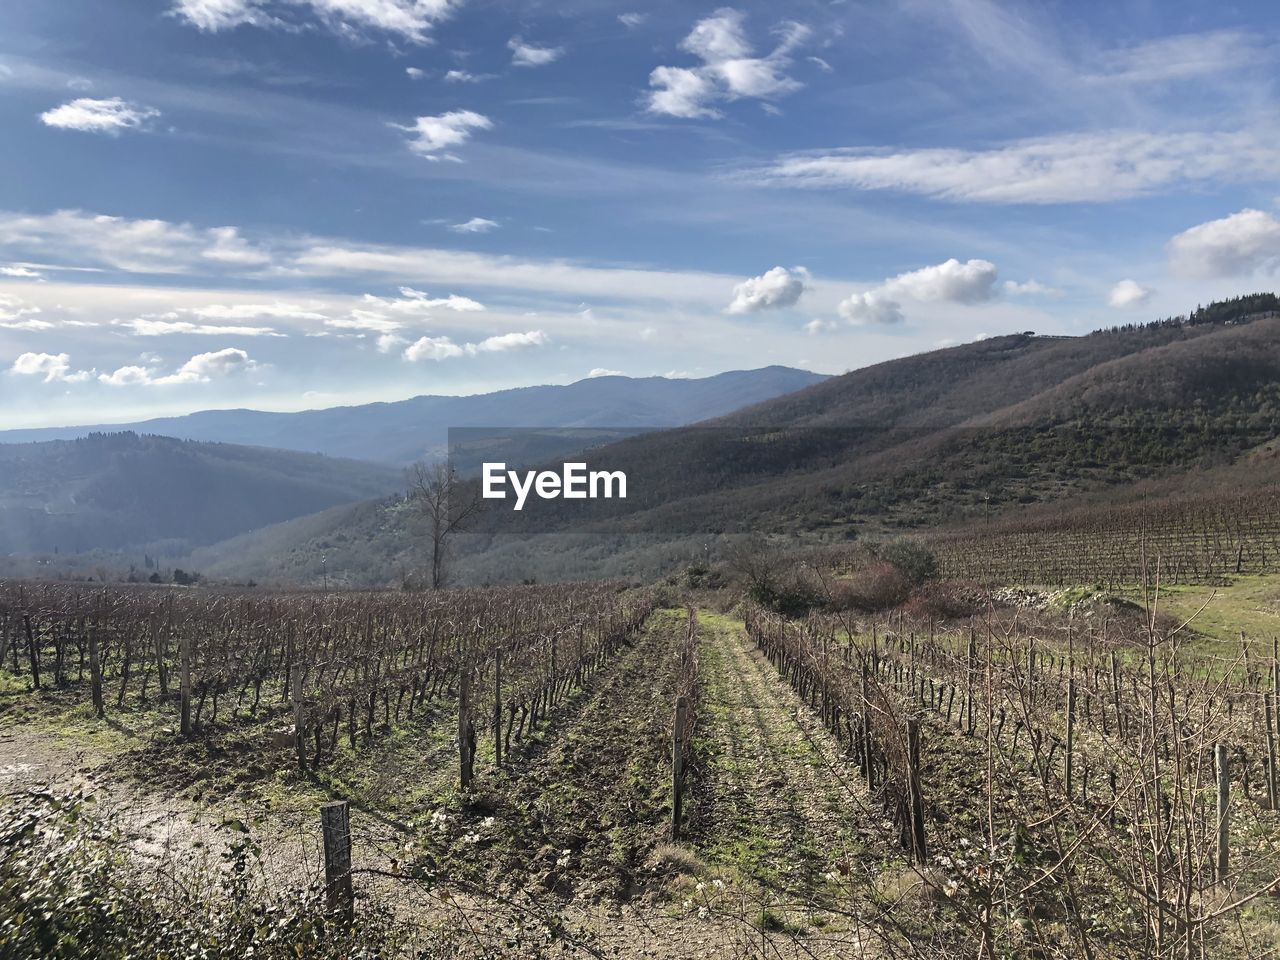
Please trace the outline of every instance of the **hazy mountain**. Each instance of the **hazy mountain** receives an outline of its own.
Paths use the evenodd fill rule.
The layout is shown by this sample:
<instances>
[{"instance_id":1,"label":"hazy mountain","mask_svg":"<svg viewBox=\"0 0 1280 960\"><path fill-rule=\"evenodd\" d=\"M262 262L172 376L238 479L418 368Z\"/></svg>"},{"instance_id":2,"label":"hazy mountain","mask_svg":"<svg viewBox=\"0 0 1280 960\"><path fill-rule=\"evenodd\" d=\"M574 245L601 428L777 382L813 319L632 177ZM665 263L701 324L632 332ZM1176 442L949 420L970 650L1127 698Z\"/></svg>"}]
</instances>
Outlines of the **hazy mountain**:
<instances>
[{"instance_id":1,"label":"hazy mountain","mask_svg":"<svg viewBox=\"0 0 1280 960\"><path fill-rule=\"evenodd\" d=\"M609 376L587 379L564 386L538 386L470 396L420 396L409 400L288 413L241 410L215 410L121 425L0 431L0 443L74 439L95 432L128 430L192 440L231 443L309 452L393 464L407 464L444 449L450 427L604 427L649 429L675 426L713 417L823 381L825 376L773 365L759 370L728 372L701 379L636 378Z\"/></svg>"},{"instance_id":2,"label":"hazy mountain","mask_svg":"<svg viewBox=\"0 0 1280 960\"><path fill-rule=\"evenodd\" d=\"M75 553L90 550L134 550L171 555L256 528L400 489L405 484L400 469L294 452L118 433L93 435L78 440L0 445L0 553Z\"/></svg>"},{"instance_id":3,"label":"hazy mountain","mask_svg":"<svg viewBox=\"0 0 1280 960\"><path fill-rule=\"evenodd\" d=\"M1161 323L1066 338L1013 335L878 364L701 424L637 436L590 451L591 467L625 470L630 482L627 502L548 501L519 517L504 509L486 511L472 540L458 564L473 579L592 574L627 569L626 535L688 542L723 532L787 532L839 538L952 524L1028 505L1131 492L1156 480L1166 490L1181 477L1251 483L1259 475L1254 454L1274 443L1280 430L1280 317L1218 310L1210 322ZM337 508L324 515L280 525L201 552L200 559L210 570L307 578L317 548L330 549L330 569L347 569L352 582L384 582L414 562L403 502ZM569 536L593 528L618 541L608 563ZM514 535L531 529L560 533L534 541Z\"/></svg>"}]
</instances>

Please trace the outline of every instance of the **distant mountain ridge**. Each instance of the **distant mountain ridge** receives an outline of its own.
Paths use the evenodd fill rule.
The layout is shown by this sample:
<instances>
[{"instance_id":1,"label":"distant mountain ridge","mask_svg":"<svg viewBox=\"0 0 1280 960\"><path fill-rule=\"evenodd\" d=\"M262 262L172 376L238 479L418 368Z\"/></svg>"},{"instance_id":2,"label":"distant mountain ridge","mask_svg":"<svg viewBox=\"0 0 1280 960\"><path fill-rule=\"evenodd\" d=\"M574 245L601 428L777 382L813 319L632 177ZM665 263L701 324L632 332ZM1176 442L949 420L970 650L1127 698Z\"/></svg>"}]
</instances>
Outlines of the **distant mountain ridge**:
<instances>
[{"instance_id":1,"label":"distant mountain ridge","mask_svg":"<svg viewBox=\"0 0 1280 960\"><path fill-rule=\"evenodd\" d=\"M294 452L123 433L90 435L76 440L0 445L0 554L67 554L98 550L130 550L170 556L254 529L401 489L406 483L399 468Z\"/></svg>"},{"instance_id":2,"label":"distant mountain ridge","mask_svg":"<svg viewBox=\"0 0 1280 960\"><path fill-rule=\"evenodd\" d=\"M629 477L629 498L604 520L596 502L538 504L551 520L539 529L561 531L539 539L517 537L508 512L486 512L477 525L478 551L463 550L457 568L471 580L619 575L638 569L642 554L621 544L623 536L682 536L692 531L759 533L778 531L835 539L944 527L1035 504L1069 503L1083 497L1111 503L1180 484L1251 483L1265 481L1270 450L1280 443L1280 318L1271 310L1194 322L1165 321L1065 339L1016 334L876 364L699 424L639 435L591 451L591 468L623 469ZM216 574L309 580L317 550L329 549L329 565L358 583L386 582L413 563L412 542L397 504L366 503L292 521L199 552L199 567ZM592 554L575 537L595 522L617 548Z\"/></svg>"},{"instance_id":3,"label":"distant mountain ridge","mask_svg":"<svg viewBox=\"0 0 1280 960\"><path fill-rule=\"evenodd\" d=\"M468 396L421 396L399 401L286 413L246 410L216 410L109 426L79 426L0 431L0 444L77 439L93 433L130 431L204 442L232 443L399 465L408 464L446 449L448 428L477 427L606 427L652 429L678 426L714 417L827 380L826 376L792 368L773 365L755 370L727 372L704 378L688 378L602 376L564 385L526 387Z\"/></svg>"}]
</instances>

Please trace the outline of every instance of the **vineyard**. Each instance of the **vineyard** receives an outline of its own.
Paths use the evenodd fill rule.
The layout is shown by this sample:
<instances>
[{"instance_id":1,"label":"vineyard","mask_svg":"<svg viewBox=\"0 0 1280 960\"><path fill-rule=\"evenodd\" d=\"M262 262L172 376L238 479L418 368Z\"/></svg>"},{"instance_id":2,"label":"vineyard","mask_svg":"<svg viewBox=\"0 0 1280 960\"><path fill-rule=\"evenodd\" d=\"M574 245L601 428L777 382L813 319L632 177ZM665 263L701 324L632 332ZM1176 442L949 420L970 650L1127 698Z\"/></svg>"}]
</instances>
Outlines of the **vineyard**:
<instances>
[{"instance_id":1,"label":"vineyard","mask_svg":"<svg viewBox=\"0 0 1280 960\"><path fill-rule=\"evenodd\" d=\"M1032 521L1016 516L937 537L933 542L946 576L1003 584L1065 585L1091 582L1112 590L1159 576L1165 583L1219 583L1234 575L1273 572L1280 568L1280 487L1210 497L1185 497L1113 507L1083 507Z\"/></svg>"},{"instance_id":2,"label":"vineyard","mask_svg":"<svg viewBox=\"0 0 1280 960\"><path fill-rule=\"evenodd\" d=\"M268 891L309 881L345 931L382 929L387 909L406 939L365 956L540 956L564 951L593 956L1252 957L1280 931L1280 633L1208 645L1153 603L1035 611L988 601L966 617L821 612L790 619L728 594L676 597L669 591L598 583L394 594L263 593L16 584L0 586L0 718L31 756L68 726L132 739L99 775L132 778L141 787L225 811L254 810L266 833L313 835L324 862L290 877L306 850L286 842L266 862ZM327 948L300 955L357 955L336 933ZM225 830L198 834L197 846L226 842ZM206 768L236 768L224 783L200 771Z\"/></svg>"}]
</instances>

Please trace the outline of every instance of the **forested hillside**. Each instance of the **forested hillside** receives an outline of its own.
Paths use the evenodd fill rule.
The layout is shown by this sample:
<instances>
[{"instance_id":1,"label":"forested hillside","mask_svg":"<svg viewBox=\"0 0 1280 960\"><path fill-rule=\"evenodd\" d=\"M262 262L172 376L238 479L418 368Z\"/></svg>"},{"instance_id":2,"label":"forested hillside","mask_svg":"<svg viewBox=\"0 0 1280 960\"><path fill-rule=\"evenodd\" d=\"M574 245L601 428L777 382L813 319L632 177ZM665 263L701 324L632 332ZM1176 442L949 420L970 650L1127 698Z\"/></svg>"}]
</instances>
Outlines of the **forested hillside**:
<instances>
[{"instance_id":1,"label":"forested hillside","mask_svg":"<svg viewBox=\"0 0 1280 960\"><path fill-rule=\"evenodd\" d=\"M338 504L362 500L403 487L402 472L394 468L291 452L120 433L95 434L80 440L0 445L0 553L75 553L92 549L145 550L170 556L269 524L313 513Z\"/></svg>"},{"instance_id":2,"label":"forested hillside","mask_svg":"<svg viewBox=\"0 0 1280 960\"><path fill-rule=\"evenodd\" d=\"M554 576L562 567L582 576L583 532L596 530L597 569L611 566L604 557L651 549L655 540L700 542L719 533L805 533L828 541L961 524L1043 504L1125 496L1194 476L1199 484L1266 483L1266 470L1244 469L1243 455L1266 449L1280 433L1280 317L1231 314L1216 322L1160 322L1073 338L1008 336L879 364L697 426L637 436L591 452L591 467L625 470L630 481L627 501L540 501L519 515L500 508L487 510L473 526L476 546L464 565L475 577ZM400 515L372 505L261 532L225 551L218 547L204 556L213 569L228 570L252 557L263 571L280 559L276 544L288 543L292 556L305 556L340 537L361 544L361 576L373 575L368 558L396 554L408 566L411 537ZM531 541L523 534L562 534ZM1222 317L1223 307L1204 308Z\"/></svg>"}]
</instances>

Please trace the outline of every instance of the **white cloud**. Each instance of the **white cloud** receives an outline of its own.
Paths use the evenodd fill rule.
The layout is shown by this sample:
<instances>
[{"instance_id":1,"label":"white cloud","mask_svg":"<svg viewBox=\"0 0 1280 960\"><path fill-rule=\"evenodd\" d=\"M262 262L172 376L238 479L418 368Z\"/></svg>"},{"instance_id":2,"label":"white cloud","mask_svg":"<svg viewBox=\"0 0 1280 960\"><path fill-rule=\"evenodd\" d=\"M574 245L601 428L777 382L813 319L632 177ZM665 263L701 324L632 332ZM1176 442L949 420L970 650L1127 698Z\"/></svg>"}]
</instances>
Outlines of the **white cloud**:
<instances>
[{"instance_id":1,"label":"white cloud","mask_svg":"<svg viewBox=\"0 0 1280 960\"><path fill-rule=\"evenodd\" d=\"M173 13L201 30L213 32L232 28L241 24L254 23L261 17L257 0L177 0L173 8Z\"/></svg>"},{"instance_id":2,"label":"white cloud","mask_svg":"<svg viewBox=\"0 0 1280 960\"><path fill-rule=\"evenodd\" d=\"M434 116L418 117L412 126L393 125L411 135L409 146L412 151L430 159L440 159L444 150L461 145L469 140L474 130L490 130L494 124L485 116L465 109Z\"/></svg>"},{"instance_id":3,"label":"white cloud","mask_svg":"<svg viewBox=\"0 0 1280 960\"><path fill-rule=\"evenodd\" d=\"M400 287L401 298L382 298L369 294L364 295L362 301L382 310L405 314L422 314L437 308L442 308L460 312L476 312L485 310L484 305L470 298L452 294L442 298L431 298L426 292L409 287Z\"/></svg>"},{"instance_id":4,"label":"white cloud","mask_svg":"<svg viewBox=\"0 0 1280 960\"><path fill-rule=\"evenodd\" d=\"M880 291L873 290L851 296L839 304L838 309L841 316L850 323L856 325L875 325L888 326L902 323L905 318L900 304Z\"/></svg>"},{"instance_id":5,"label":"white cloud","mask_svg":"<svg viewBox=\"0 0 1280 960\"><path fill-rule=\"evenodd\" d=\"M63 382L81 382L89 378L90 373L86 371L71 372L70 357L65 353L55 354L27 352L17 357L10 369L11 374L22 376L42 376L44 383Z\"/></svg>"},{"instance_id":6,"label":"white cloud","mask_svg":"<svg viewBox=\"0 0 1280 960\"><path fill-rule=\"evenodd\" d=\"M550 338L541 329L524 332L516 332L488 337L478 343L466 343L460 346L447 336L432 337L424 336L406 348L403 355L405 359L415 362L425 360L439 361L464 356L474 356L478 354L544 346L550 343Z\"/></svg>"},{"instance_id":7,"label":"white cloud","mask_svg":"<svg viewBox=\"0 0 1280 960\"><path fill-rule=\"evenodd\" d=\"M254 337L258 336L279 337L284 335L269 327L236 326L232 325L200 324L187 321L141 318L120 323L130 328L135 335L150 337L172 335L241 336Z\"/></svg>"},{"instance_id":8,"label":"white cloud","mask_svg":"<svg viewBox=\"0 0 1280 960\"><path fill-rule=\"evenodd\" d=\"M989 301L994 297L997 272L995 265L986 260L974 259L964 262L952 258L942 263L903 273L888 279L878 287L850 296L838 305L838 311L845 320L856 325L894 325L904 322L905 318L901 302L904 298L923 303L975 304ZM823 327L810 324L807 328L811 333L820 331Z\"/></svg>"},{"instance_id":9,"label":"white cloud","mask_svg":"<svg viewBox=\"0 0 1280 960\"><path fill-rule=\"evenodd\" d=\"M474 74L464 70L456 69L451 69L445 73L443 78L446 83L478 83L495 78L495 74Z\"/></svg>"},{"instance_id":10,"label":"white cloud","mask_svg":"<svg viewBox=\"0 0 1280 960\"><path fill-rule=\"evenodd\" d=\"M463 356L465 351L448 337L431 337L425 336L406 348L403 355L405 359L414 362L426 360L438 361L451 358Z\"/></svg>"},{"instance_id":11,"label":"white cloud","mask_svg":"<svg viewBox=\"0 0 1280 960\"><path fill-rule=\"evenodd\" d=\"M952 258L940 264L905 273L886 281L883 291L891 297L904 296L923 302L945 302L970 304L988 301L992 298L997 272L995 265L986 260L972 259L964 263Z\"/></svg>"},{"instance_id":12,"label":"white cloud","mask_svg":"<svg viewBox=\"0 0 1280 960\"><path fill-rule=\"evenodd\" d=\"M1280 262L1280 220L1270 213L1248 208L1223 218L1200 224L1178 234L1169 241L1168 250L1173 270L1180 275L1199 278L1209 278L1245 275L1258 270L1273 270Z\"/></svg>"},{"instance_id":13,"label":"white cloud","mask_svg":"<svg viewBox=\"0 0 1280 960\"><path fill-rule=\"evenodd\" d=\"M42 312L40 307L30 305L23 301L15 298L0 296L0 329L4 329L24 331L41 331L54 328L54 324L45 320L39 319L35 316Z\"/></svg>"},{"instance_id":14,"label":"white cloud","mask_svg":"<svg viewBox=\"0 0 1280 960\"><path fill-rule=\"evenodd\" d=\"M816 56L808 56L806 60L816 65L821 70L826 73L833 73L833 67L823 58Z\"/></svg>"},{"instance_id":15,"label":"white cloud","mask_svg":"<svg viewBox=\"0 0 1280 960\"><path fill-rule=\"evenodd\" d=\"M31 317L30 318L8 321L0 319L0 329L30 332L46 331L55 328L55 323Z\"/></svg>"},{"instance_id":16,"label":"white cloud","mask_svg":"<svg viewBox=\"0 0 1280 960\"><path fill-rule=\"evenodd\" d=\"M1086 79L1095 81L1120 82L1145 85L1193 80L1234 70L1263 61L1268 51L1261 37L1230 30L1222 30L1162 37L1130 47L1102 52L1099 58L1101 72Z\"/></svg>"},{"instance_id":17,"label":"white cloud","mask_svg":"<svg viewBox=\"0 0 1280 960\"><path fill-rule=\"evenodd\" d=\"M187 312L205 319L214 319L237 320L265 317L295 320L324 320L325 315L308 306L279 301L268 304L240 304L226 305L216 304L191 308Z\"/></svg>"},{"instance_id":18,"label":"white cloud","mask_svg":"<svg viewBox=\"0 0 1280 960\"><path fill-rule=\"evenodd\" d=\"M647 14L632 12L627 12L618 15L618 19L623 25L629 29L635 29L647 20Z\"/></svg>"},{"instance_id":19,"label":"white cloud","mask_svg":"<svg viewBox=\"0 0 1280 960\"><path fill-rule=\"evenodd\" d=\"M704 62L697 67L658 66L651 72L647 106L649 112L685 118L716 117L721 113L710 104L721 100L730 101L742 98L767 99L784 96L800 88L801 84L785 74L791 64L790 53L809 37L809 28L797 23L784 24L781 40L773 52L764 57L753 57L753 48L745 35L743 13L730 8L723 8L697 22L680 47Z\"/></svg>"},{"instance_id":20,"label":"white cloud","mask_svg":"<svg viewBox=\"0 0 1280 960\"><path fill-rule=\"evenodd\" d=\"M360 37L366 30L382 31L410 43L420 44L428 42L431 27L446 17L459 5L458 0L176 0L172 10L174 14L199 29L212 32L229 29L245 24L263 27L297 28L308 23L300 14L309 13L319 23L340 36Z\"/></svg>"},{"instance_id":21,"label":"white cloud","mask_svg":"<svg viewBox=\"0 0 1280 960\"><path fill-rule=\"evenodd\" d=\"M427 76L426 71L416 67L406 67L406 73L412 80L419 80L424 78Z\"/></svg>"},{"instance_id":22,"label":"white cloud","mask_svg":"<svg viewBox=\"0 0 1280 960\"><path fill-rule=\"evenodd\" d=\"M600 367L597 367L590 370L587 375L587 379L606 377L625 376L623 371Z\"/></svg>"},{"instance_id":23,"label":"white cloud","mask_svg":"<svg viewBox=\"0 0 1280 960\"><path fill-rule=\"evenodd\" d=\"M564 49L560 47L540 47L525 43L518 37L513 37L508 43L508 47L512 52L512 65L519 67L535 67L547 65L560 58L564 53Z\"/></svg>"},{"instance_id":24,"label":"white cloud","mask_svg":"<svg viewBox=\"0 0 1280 960\"><path fill-rule=\"evenodd\" d=\"M43 274L39 272L23 266L17 265L12 265L8 266L0 267L0 275L14 278L33 279L43 279Z\"/></svg>"},{"instance_id":25,"label":"white cloud","mask_svg":"<svg viewBox=\"0 0 1280 960\"><path fill-rule=\"evenodd\" d=\"M1116 131L1107 133L1067 135L1016 141L987 150L936 148L899 151L854 149L787 156L760 172L764 180L802 186L849 187L866 190L892 190L963 202L1010 203L1106 202L1202 182L1265 180L1280 176L1280 153L1275 152L1271 138L1259 132L1176 134Z\"/></svg>"},{"instance_id":26,"label":"white cloud","mask_svg":"<svg viewBox=\"0 0 1280 960\"><path fill-rule=\"evenodd\" d=\"M727 309L728 314L741 314L794 306L804 292L809 273L801 266L791 271L778 265L760 276L751 278L735 286L733 299Z\"/></svg>"},{"instance_id":27,"label":"white cloud","mask_svg":"<svg viewBox=\"0 0 1280 960\"><path fill-rule=\"evenodd\" d=\"M1108 302L1110 306L1118 308L1126 308L1147 302L1155 292L1130 279L1124 279L1115 284L1108 296Z\"/></svg>"},{"instance_id":28,"label":"white cloud","mask_svg":"<svg viewBox=\"0 0 1280 960\"><path fill-rule=\"evenodd\" d=\"M244 371L254 369L257 365L242 348L226 348L222 350L194 355L174 373L157 377L150 368L134 365L121 367L109 374L99 374L99 381L110 386L156 385L161 386L210 382L217 379L223 379Z\"/></svg>"},{"instance_id":29,"label":"white cloud","mask_svg":"<svg viewBox=\"0 0 1280 960\"><path fill-rule=\"evenodd\" d=\"M811 336L835 330L838 325L833 321L828 319L814 318L804 325L803 330Z\"/></svg>"},{"instance_id":30,"label":"white cloud","mask_svg":"<svg viewBox=\"0 0 1280 960\"><path fill-rule=\"evenodd\" d=\"M516 332L489 337L477 344L467 344L467 352L499 352L508 350L544 346L550 342L549 337L542 330L535 330L524 332Z\"/></svg>"},{"instance_id":31,"label":"white cloud","mask_svg":"<svg viewBox=\"0 0 1280 960\"><path fill-rule=\"evenodd\" d=\"M131 220L71 210L39 215L0 212L0 259L52 269L99 270L104 268L138 273L212 277L220 283L229 273L258 281L265 275L345 281L360 276L379 283L413 277L424 283L551 294L581 301L602 297L721 309L726 292L742 279L728 274L592 263L588 261L499 255L436 247L359 244L337 239L283 235L240 239L261 268L241 269L224 259L227 227L211 230L187 224L155 220ZM169 307L130 306L125 316L134 316ZM201 306L206 302L187 300L188 305ZM453 299L454 309L466 298Z\"/></svg>"},{"instance_id":32,"label":"white cloud","mask_svg":"<svg viewBox=\"0 0 1280 960\"><path fill-rule=\"evenodd\" d=\"M464 222L451 225L449 229L455 232L462 233L485 233L495 229L499 226L498 222L490 219L479 217L474 217Z\"/></svg>"},{"instance_id":33,"label":"white cloud","mask_svg":"<svg viewBox=\"0 0 1280 960\"><path fill-rule=\"evenodd\" d=\"M1004 281L1003 286L1004 291L1011 295L1042 296L1056 298L1063 296L1063 291L1059 289L1042 283L1034 278L1022 282L1010 280Z\"/></svg>"},{"instance_id":34,"label":"white cloud","mask_svg":"<svg viewBox=\"0 0 1280 960\"><path fill-rule=\"evenodd\" d=\"M150 384L152 380L152 371L142 366L131 365L120 367L111 373L98 375L98 380L106 385L119 387Z\"/></svg>"},{"instance_id":35,"label":"white cloud","mask_svg":"<svg viewBox=\"0 0 1280 960\"><path fill-rule=\"evenodd\" d=\"M394 333L385 333L378 337L376 344L378 352L383 353L388 353L407 342L404 338Z\"/></svg>"},{"instance_id":36,"label":"white cloud","mask_svg":"<svg viewBox=\"0 0 1280 960\"><path fill-rule=\"evenodd\" d=\"M392 319L378 313L356 309L349 316L329 318L325 320L325 325L332 328L373 332L387 335L399 330L405 325L400 321Z\"/></svg>"},{"instance_id":37,"label":"white cloud","mask_svg":"<svg viewBox=\"0 0 1280 960\"><path fill-rule=\"evenodd\" d=\"M117 97L109 99L80 98L42 113L39 118L45 125L56 128L86 132L117 134L122 130L142 128L146 122L161 115L153 108L137 105Z\"/></svg>"},{"instance_id":38,"label":"white cloud","mask_svg":"<svg viewBox=\"0 0 1280 960\"><path fill-rule=\"evenodd\" d=\"M183 272L200 262L229 266L265 265L271 259L267 253L248 244L232 226L198 230L190 225L159 220L131 220L119 217L90 214L75 210L64 210L46 215L0 214L0 245L20 248L31 253L50 254L58 258L92 262L127 271L158 273Z\"/></svg>"},{"instance_id":39,"label":"white cloud","mask_svg":"<svg viewBox=\"0 0 1280 960\"><path fill-rule=\"evenodd\" d=\"M663 114L688 119L717 117L721 115L718 110L705 106L705 102L715 97L716 89L711 79L699 70L665 66L659 66L652 71L649 84L656 89L648 95L648 112Z\"/></svg>"}]
</instances>

